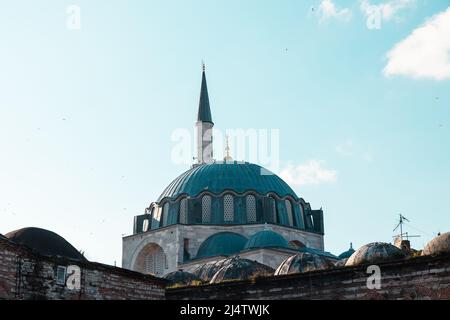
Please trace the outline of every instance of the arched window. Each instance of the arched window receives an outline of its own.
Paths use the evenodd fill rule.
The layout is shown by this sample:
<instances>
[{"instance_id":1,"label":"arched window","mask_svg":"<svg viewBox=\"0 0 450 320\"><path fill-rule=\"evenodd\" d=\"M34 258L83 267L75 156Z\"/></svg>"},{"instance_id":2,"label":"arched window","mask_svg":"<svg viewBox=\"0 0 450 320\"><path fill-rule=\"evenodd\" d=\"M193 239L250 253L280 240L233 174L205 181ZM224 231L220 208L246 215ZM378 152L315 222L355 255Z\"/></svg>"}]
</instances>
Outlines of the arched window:
<instances>
[{"instance_id":1,"label":"arched window","mask_svg":"<svg viewBox=\"0 0 450 320\"><path fill-rule=\"evenodd\" d=\"M297 223L297 224L301 223L302 228L305 228L305 219L303 206L302 204L298 204L299 209L300 213L300 217L298 217L302 220L298 222Z\"/></svg>"},{"instance_id":2,"label":"arched window","mask_svg":"<svg viewBox=\"0 0 450 320\"><path fill-rule=\"evenodd\" d=\"M227 222L233 222L234 220L234 203L233 196L229 194L226 194L224 197L224 221Z\"/></svg>"},{"instance_id":3,"label":"arched window","mask_svg":"<svg viewBox=\"0 0 450 320\"><path fill-rule=\"evenodd\" d=\"M211 196L207 195L204 195L202 198L202 223L210 223L211 221Z\"/></svg>"},{"instance_id":4,"label":"arched window","mask_svg":"<svg viewBox=\"0 0 450 320\"><path fill-rule=\"evenodd\" d=\"M132 270L134 270L143 273L155 275L160 277L163 276L167 268L167 262L166 255L164 251L161 246L155 243L149 243L139 252L133 265Z\"/></svg>"},{"instance_id":5,"label":"arched window","mask_svg":"<svg viewBox=\"0 0 450 320\"><path fill-rule=\"evenodd\" d=\"M291 200L286 199L285 202L286 212L288 220L288 222L289 226L293 226L293 214L292 205L290 201Z\"/></svg>"},{"instance_id":6,"label":"arched window","mask_svg":"<svg viewBox=\"0 0 450 320\"><path fill-rule=\"evenodd\" d=\"M156 205L152 207L151 212L152 218L151 229L156 229L160 227L161 209L162 208Z\"/></svg>"},{"instance_id":7,"label":"arched window","mask_svg":"<svg viewBox=\"0 0 450 320\"><path fill-rule=\"evenodd\" d=\"M251 195L247 195L246 200L246 208L247 218L247 222L256 222L256 201L255 196Z\"/></svg>"},{"instance_id":8,"label":"arched window","mask_svg":"<svg viewBox=\"0 0 450 320\"><path fill-rule=\"evenodd\" d=\"M163 226L167 226L169 210L169 204L170 203L166 202L163 207Z\"/></svg>"},{"instance_id":9,"label":"arched window","mask_svg":"<svg viewBox=\"0 0 450 320\"><path fill-rule=\"evenodd\" d=\"M188 223L187 214L187 199L185 198L183 198L180 203L180 216L179 220L181 224L186 224Z\"/></svg>"},{"instance_id":10,"label":"arched window","mask_svg":"<svg viewBox=\"0 0 450 320\"><path fill-rule=\"evenodd\" d=\"M272 201L272 218L274 223L278 223L277 207L276 200L275 198L271 197Z\"/></svg>"},{"instance_id":11,"label":"arched window","mask_svg":"<svg viewBox=\"0 0 450 320\"><path fill-rule=\"evenodd\" d=\"M143 227L142 228L143 232L147 232L148 231L149 223L149 219L144 219L143 223Z\"/></svg>"},{"instance_id":12,"label":"arched window","mask_svg":"<svg viewBox=\"0 0 450 320\"><path fill-rule=\"evenodd\" d=\"M166 257L161 247L157 245L153 245L148 251L145 257L145 273L150 274L157 276L163 276L166 265Z\"/></svg>"}]
</instances>

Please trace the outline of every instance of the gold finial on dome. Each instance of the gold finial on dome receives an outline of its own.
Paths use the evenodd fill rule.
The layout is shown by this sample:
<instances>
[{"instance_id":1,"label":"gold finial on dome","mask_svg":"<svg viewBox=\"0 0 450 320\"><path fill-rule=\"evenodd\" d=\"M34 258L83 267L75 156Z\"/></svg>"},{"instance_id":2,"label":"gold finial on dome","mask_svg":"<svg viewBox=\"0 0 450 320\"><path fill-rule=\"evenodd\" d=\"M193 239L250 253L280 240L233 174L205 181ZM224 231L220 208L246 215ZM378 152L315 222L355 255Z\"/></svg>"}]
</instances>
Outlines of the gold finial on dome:
<instances>
[{"instance_id":1,"label":"gold finial on dome","mask_svg":"<svg viewBox=\"0 0 450 320\"><path fill-rule=\"evenodd\" d=\"M226 137L226 146L225 150L226 152L226 156L224 158L225 163L227 161L233 161L233 159L230 155L229 138L228 134Z\"/></svg>"}]
</instances>

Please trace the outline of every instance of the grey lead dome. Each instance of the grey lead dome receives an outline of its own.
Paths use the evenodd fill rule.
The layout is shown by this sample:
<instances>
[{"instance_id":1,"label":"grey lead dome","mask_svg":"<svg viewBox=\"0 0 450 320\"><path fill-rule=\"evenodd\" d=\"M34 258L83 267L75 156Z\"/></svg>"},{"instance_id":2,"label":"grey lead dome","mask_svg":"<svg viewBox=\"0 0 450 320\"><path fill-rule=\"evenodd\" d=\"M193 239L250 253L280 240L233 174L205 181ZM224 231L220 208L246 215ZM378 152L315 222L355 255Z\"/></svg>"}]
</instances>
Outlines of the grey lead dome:
<instances>
[{"instance_id":1,"label":"grey lead dome","mask_svg":"<svg viewBox=\"0 0 450 320\"><path fill-rule=\"evenodd\" d=\"M443 253L450 252L450 232L448 232L438 236L430 241L425 247L423 251L423 255L434 255Z\"/></svg>"},{"instance_id":2,"label":"grey lead dome","mask_svg":"<svg viewBox=\"0 0 450 320\"><path fill-rule=\"evenodd\" d=\"M378 242L373 242L375 243L370 243L363 246L354 252L346 262L345 266L354 266L369 263L375 263L385 261L405 258L406 254L400 249L388 243Z\"/></svg>"}]
</instances>

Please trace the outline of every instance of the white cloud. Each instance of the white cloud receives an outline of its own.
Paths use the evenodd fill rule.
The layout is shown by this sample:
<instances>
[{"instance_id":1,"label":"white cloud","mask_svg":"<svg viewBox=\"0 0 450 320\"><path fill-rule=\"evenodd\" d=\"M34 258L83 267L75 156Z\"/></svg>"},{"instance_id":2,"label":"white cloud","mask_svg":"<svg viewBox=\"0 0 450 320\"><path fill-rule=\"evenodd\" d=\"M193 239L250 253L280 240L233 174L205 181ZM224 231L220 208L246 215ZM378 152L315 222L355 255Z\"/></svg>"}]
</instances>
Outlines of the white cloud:
<instances>
[{"instance_id":1,"label":"white cloud","mask_svg":"<svg viewBox=\"0 0 450 320\"><path fill-rule=\"evenodd\" d=\"M374 17L374 15L378 16L381 19L387 21L394 19L400 10L413 7L416 3L416 0L391 0L376 4L371 4L369 0L361 0L361 5L360 7L362 12L368 17Z\"/></svg>"},{"instance_id":2,"label":"white cloud","mask_svg":"<svg viewBox=\"0 0 450 320\"><path fill-rule=\"evenodd\" d=\"M323 0L320 4L318 9L317 16L319 17L319 21L322 22L333 18L339 20L347 21L350 20L351 16L351 11L347 8L339 8L334 4L332 0Z\"/></svg>"},{"instance_id":3,"label":"white cloud","mask_svg":"<svg viewBox=\"0 0 450 320\"><path fill-rule=\"evenodd\" d=\"M295 166L290 164L280 171L280 175L288 184L300 186L305 185L316 185L322 183L331 183L337 181L338 172L337 171L324 168L322 165L325 161L315 160L309 160L308 162Z\"/></svg>"},{"instance_id":4,"label":"white cloud","mask_svg":"<svg viewBox=\"0 0 450 320\"><path fill-rule=\"evenodd\" d=\"M353 142L350 140L349 140L344 143L340 144L336 146L336 151L340 154L344 156L351 156L354 154L353 147Z\"/></svg>"},{"instance_id":5,"label":"white cloud","mask_svg":"<svg viewBox=\"0 0 450 320\"><path fill-rule=\"evenodd\" d=\"M425 78L439 80L450 79L450 61L449 57L450 51L450 7L445 11L440 13L432 17L421 26L416 29L406 38L395 45L395 46L387 55L388 62L383 71L385 76L400 75L415 78Z\"/></svg>"}]
</instances>

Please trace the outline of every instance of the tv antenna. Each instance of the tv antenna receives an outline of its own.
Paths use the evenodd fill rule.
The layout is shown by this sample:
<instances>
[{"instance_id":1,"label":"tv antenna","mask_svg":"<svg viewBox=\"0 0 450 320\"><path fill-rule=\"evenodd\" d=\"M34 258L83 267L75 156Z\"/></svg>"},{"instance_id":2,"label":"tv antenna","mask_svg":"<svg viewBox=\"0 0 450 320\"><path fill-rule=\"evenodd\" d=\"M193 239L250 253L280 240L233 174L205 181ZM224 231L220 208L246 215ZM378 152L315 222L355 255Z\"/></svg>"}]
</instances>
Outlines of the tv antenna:
<instances>
[{"instance_id":1,"label":"tv antenna","mask_svg":"<svg viewBox=\"0 0 450 320\"><path fill-rule=\"evenodd\" d=\"M400 229L400 234L393 236L393 238L398 238L399 236L402 241L404 236L407 239L405 240L409 240L409 238L418 237L420 237L420 235L409 235L408 232L403 233L403 226L405 223L406 222L404 221L409 222L411 221L401 214L399 214L399 222L396 226L393 231L394 233L399 227Z\"/></svg>"}]
</instances>

